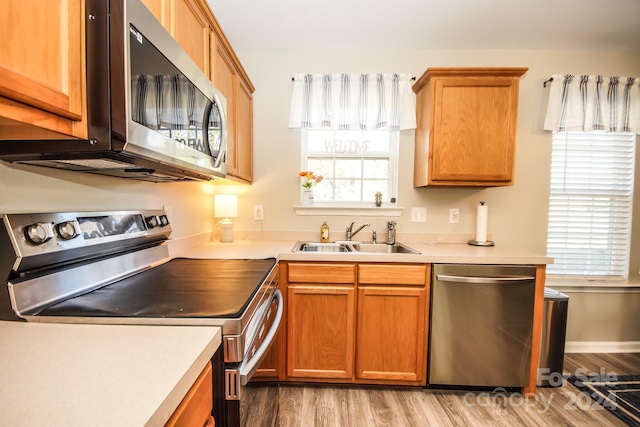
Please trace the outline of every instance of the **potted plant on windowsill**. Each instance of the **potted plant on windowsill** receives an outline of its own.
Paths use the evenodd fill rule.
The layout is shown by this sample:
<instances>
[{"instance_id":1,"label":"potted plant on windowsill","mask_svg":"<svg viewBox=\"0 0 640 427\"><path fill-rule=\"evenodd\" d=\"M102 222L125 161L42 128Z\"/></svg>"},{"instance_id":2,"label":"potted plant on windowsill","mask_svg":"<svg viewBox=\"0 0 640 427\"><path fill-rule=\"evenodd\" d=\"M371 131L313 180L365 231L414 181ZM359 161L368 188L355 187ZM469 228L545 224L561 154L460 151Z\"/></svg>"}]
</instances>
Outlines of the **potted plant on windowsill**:
<instances>
[{"instance_id":1,"label":"potted plant on windowsill","mask_svg":"<svg viewBox=\"0 0 640 427\"><path fill-rule=\"evenodd\" d=\"M301 203L305 206L310 206L314 204L314 197L313 186L321 182L323 179L322 175L317 175L312 171L301 171L298 176L302 178L302 183L301 185L304 191L303 191Z\"/></svg>"}]
</instances>

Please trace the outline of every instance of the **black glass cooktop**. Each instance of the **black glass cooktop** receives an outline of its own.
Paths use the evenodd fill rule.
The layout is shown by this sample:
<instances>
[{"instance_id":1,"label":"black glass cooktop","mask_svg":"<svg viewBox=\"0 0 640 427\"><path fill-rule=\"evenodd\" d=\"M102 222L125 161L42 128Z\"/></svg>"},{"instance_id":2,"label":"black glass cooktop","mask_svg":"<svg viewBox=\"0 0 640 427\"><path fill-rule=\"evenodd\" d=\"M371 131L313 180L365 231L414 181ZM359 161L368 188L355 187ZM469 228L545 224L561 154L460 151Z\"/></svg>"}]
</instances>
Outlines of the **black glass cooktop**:
<instances>
[{"instance_id":1,"label":"black glass cooktop","mask_svg":"<svg viewBox=\"0 0 640 427\"><path fill-rule=\"evenodd\" d=\"M273 258L258 260L236 260L176 258L162 265L132 276L86 294L71 298L41 311L38 315L51 316L106 317L161 317L236 318L240 316L277 261Z\"/></svg>"}]
</instances>

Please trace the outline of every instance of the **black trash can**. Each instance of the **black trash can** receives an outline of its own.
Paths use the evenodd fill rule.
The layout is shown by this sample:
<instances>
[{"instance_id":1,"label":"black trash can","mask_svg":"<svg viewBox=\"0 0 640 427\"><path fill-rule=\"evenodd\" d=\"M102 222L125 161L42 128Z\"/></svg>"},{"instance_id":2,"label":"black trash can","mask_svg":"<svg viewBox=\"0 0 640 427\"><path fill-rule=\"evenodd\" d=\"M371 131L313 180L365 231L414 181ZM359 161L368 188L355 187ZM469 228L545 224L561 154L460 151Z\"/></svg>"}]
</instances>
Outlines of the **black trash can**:
<instances>
[{"instance_id":1,"label":"black trash can","mask_svg":"<svg viewBox=\"0 0 640 427\"><path fill-rule=\"evenodd\" d=\"M550 288L544 288L544 297L543 320L541 338L540 354L537 385L544 387L558 387L562 386L562 379L566 332L567 318L569 297L568 296Z\"/></svg>"}]
</instances>

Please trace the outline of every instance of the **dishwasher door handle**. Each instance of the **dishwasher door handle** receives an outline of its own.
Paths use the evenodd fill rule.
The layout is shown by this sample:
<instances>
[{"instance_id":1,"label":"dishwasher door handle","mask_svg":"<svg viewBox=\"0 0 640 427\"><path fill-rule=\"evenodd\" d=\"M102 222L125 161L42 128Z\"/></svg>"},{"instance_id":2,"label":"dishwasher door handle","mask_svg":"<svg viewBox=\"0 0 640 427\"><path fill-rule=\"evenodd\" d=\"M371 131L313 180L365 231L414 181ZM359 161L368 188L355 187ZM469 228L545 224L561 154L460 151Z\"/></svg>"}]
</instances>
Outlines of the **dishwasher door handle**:
<instances>
[{"instance_id":1,"label":"dishwasher door handle","mask_svg":"<svg viewBox=\"0 0 640 427\"><path fill-rule=\"evenodd\" d=\"M502 277L475 277L465 276L449 275L445 275L437 274L436 279L443 282L452 282L471 283L484 284L512 282L518 282L535 280L535 277L531 276L524 276Z\"/></svg>"}]
</instances>

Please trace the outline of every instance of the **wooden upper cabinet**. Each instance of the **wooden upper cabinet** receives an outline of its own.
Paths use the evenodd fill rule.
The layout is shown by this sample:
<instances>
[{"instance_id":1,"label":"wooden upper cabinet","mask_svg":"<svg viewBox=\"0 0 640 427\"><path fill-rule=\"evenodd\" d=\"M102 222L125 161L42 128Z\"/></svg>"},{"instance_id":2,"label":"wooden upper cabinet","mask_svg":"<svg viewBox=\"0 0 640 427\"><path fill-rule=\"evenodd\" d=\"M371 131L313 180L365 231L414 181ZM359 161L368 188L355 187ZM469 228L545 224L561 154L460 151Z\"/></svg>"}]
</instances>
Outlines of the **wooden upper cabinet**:
<instances>
[{"instance_id":1,"label":"wooden upper cabinet","mask_svg":"<svg viewBox=\"0 0 640 427\"><path fill-rule=\"evenodd\" d=\"M208 16L208 7L204 1L192 0L141 0L145 5L205 74L209 75L209 42L211 27Z\"/></svg>"},{"instance_id":2,"label":"wooden upper cabinet","mask_svg":"<svg viewBox=\"0 0 640 427\"><path fill-rule=\"evenodd\" d=\"M211 28L207 14L207 6L196 0L142 0L142 2L178 43L205 74L209 75L209 35Z\"/></svg>"},{"instance_id":3,"label":"wooden upper cabinet","mask_svg":"<svg viewBox=\"0 0 640 427\"><path fill-rule=\"evenodd\" d=\"M520 78L528 68L429 68L412 87L417 95L417 115L418 127L415 134L414 187L433 185L438 186L502 186L513 185L519 85Z\"/></svg>"},{"instance_id":4,"label":"wooden upper cabinet","mask_svg":"<svg viewBox=\"0 0 640 427\"><path fill-rule=\"evenodd\" d=\"M252 89L240 78L236 94L235 118L236 128L235 155L236 159L235 163L236 177L248 182L252 182L253 172L253 106Z\"/></svg>"},{"instance_id":5,"label":"wooden upper cabinet","mask_svg":"<svg viewBox=\"0 0 640 427\"><path fill-rule=\"evenodd\" d=\"M83 2L79 0L4 0L0 17L0 35L4 41L0 45L0 133L4 136L9 136L13 133L35 137L60 137L69 136L86 137L86 126L82 126L85 115L83 102L84 78L84 41Z\"/></svg>"},{"instance_id":6,"label":"wooden upper cabinet","mask_svg":"<svg viewBox=\"0 0 640 427\"><path fill-rule=\"evenodd\" d=\"M166 0L141 0L144 5L149 9L159 22L161 22L166 29L170 30L169 25L166 20Z\"/></svg>"},{"instance_id":7,"label":"wooden upper cabinet","mask_svg":"<svg viewBox=\"0 0 640 427\"><path fill-rule=\"evenodd\" d=\"M227 102L227 151L226 156L227 174L237 176L236 141L236 91L238 76L232 57L221 41L212 33L211 65L212 63L211 78L215 86L221 91Z\"/></svg>"},{"instance_id":8,"label":"wooden upper cabinet","mask_svg":"<svg viewBox=\"0 0 640 427\"><path fill-rule=\"evenodd\" d=\"M209 75L209 53L210 25L204 12L198 1L194 0L171 0L173 8L170 13L171 17L171 33L174 38L206 75Z\"/></svg>"},{"instance_id":9,"label":"wooden upper cabinet","mask_svg":"<svg viewBox=\"0 0 640 427\"><path fill-rule=\"evenodd\" d=\"M253 177L253 94L254 88L245 72L219 28L214 26L214 32L211 37L211 79L227 100L228 129L227 146L227 174L237 180L250 183Z\"/></svg>"}]
</instances>

